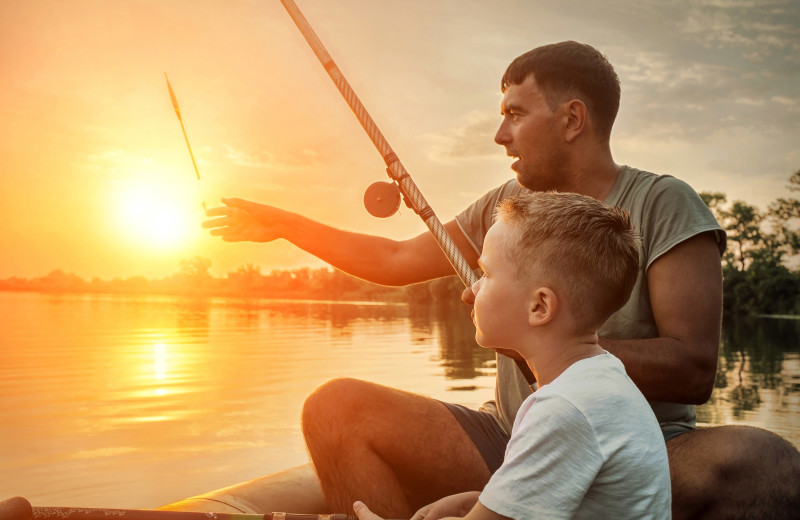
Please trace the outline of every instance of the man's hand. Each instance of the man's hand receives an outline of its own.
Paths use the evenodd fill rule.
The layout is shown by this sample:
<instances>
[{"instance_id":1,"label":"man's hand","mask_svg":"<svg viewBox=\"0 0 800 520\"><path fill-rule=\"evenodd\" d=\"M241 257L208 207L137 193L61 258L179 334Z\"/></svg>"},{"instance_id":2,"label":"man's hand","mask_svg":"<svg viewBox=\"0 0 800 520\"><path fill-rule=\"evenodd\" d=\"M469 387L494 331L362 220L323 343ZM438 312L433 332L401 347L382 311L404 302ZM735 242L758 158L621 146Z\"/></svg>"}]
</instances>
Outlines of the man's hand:
<instances>
[{"instance_id":1,"label":"man's hand","mask_svg":"<svg viewBox=\"0 0 800 520\"><path fill-rule=\"evenodd\" d=\"M274 207L235 198L231 199L223 198L222 201L225 206L211 208L206 211L207 217L216 217L203 222L202 226L210 230L210 234L214 236L220 236L224 241L233 242L243 241L268 242L282 237L282 222L289 213Z\"/></svg>"},{"instance_id":2,"label":"man's hand","mask_svg":"<svg viewBox=\"0 0 800 520\"><path fill-rule=\"evenodd\" d=\"M448 496L441 499L420 509L413 515L411 520L438 520L447 517L461 517L466 516L475 505L480 494L480 491L471 491Z\"/></svg>"}]
</instances>

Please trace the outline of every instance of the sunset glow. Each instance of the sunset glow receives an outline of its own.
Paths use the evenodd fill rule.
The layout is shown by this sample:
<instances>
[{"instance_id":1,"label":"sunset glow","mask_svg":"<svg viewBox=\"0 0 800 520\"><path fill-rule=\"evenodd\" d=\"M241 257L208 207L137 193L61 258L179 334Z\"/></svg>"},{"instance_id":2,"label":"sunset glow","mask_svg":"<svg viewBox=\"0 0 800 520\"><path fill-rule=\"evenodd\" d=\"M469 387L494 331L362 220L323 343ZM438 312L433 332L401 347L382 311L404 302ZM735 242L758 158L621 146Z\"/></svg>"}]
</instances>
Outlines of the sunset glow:
<instances>
[{"instance_id":1,"label":"sunset glow","mask_svg":"<svg viewBox=\"0 0 800 520\"><path fill-rule=\"evenodd\" d=\"M146 184L135 181L121 186L117 194L118 206L118 216L121 232L131 240L144 246L160 249L178 249L186 246L192 236L196 234L196 221L200 207L200 201L196 202L196 208L189 208L189 204L178 190L168 185Z\"/></svg>"},{"instance_id":2,"label":"sunset glow","mask_svg":"<svg viewBox=\"0 0 800 520\"><path fill-rule=\"evenodd\" d=\"M390 219L373 219L362 206L364 188L387 177L380 157L279 2L113 2L36 0L28 2L0 0L0 98L7 101L0 109L0 221L0 277L39 277L58 269L84 278L165 277L178 271L180 260L200 256L211 259L213 276L221 276L251 262L266 271L321 263L281 241L261 246L225 243L203 232L201 202L217 206L221 197L236 197L272 204L345 229L402 239L427 231L422 221L404 208ZM786 180L800 165L795 141L800 132L800 94L798 90L800 3L687 2L672 5L618 0L597 4L586 1L578 11L571 3L418 1L388 3L359 0L338 4L320 0L298 0L298 5L442 221L449 220L479 196L514 176L504 150L492 141L499 119L499 80L508 63L519 54L543 44L572 39L596 45L615 66L622 84L622 103L610 144L616 162L678 177L699 191L720 191L764 209L777 197L788 196ZM167 88L164 73L169 75L202 179L198 183Z\"/></svg>"}]
</instances>

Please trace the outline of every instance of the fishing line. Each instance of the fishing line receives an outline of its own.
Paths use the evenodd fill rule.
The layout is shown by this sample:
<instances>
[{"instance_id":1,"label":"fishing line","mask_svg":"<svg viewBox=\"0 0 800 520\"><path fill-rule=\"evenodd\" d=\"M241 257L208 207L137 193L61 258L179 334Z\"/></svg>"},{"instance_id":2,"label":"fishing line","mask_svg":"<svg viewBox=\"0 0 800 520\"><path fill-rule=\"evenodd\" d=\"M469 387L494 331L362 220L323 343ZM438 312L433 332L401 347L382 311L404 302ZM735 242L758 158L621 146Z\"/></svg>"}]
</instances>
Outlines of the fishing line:
<instances>
[{"instance_id":1,"label":"fishing line","mask_svg":"<svg viewBox=\"0 0 800 520\"><path fill-rule=\"evenodd\" d=\"M201 180L200 174L188 139L177 100L166 73L165 71L165 77L173 107L180 124L191 159L198 182ZM204 212L206 211L206 205L204 201L201 202Z\"/></svg>"}]
</instances>

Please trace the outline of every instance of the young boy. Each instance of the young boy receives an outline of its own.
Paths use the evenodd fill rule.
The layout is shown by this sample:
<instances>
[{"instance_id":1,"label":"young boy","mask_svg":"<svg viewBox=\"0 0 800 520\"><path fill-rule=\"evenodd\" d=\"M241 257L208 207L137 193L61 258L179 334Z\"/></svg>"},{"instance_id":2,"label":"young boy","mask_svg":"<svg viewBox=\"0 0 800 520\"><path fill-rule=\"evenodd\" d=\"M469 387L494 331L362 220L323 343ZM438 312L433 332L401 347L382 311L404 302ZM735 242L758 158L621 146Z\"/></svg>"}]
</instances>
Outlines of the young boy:
<instances>
[{"instance_id":1,"label":"young boy","mask_svg":"<svg viewBox=\"0 0 800 520\"><path fill-rule=\"evenodd\" d=\"M449 496L418 511L413 520L465 514L467 519L601 518L668 519L671 514L671 492L667 454L661 430L647 401L627 375L621 362L598 345L597 329L628 300L638 274L638 240L627 214L586 196L569 193L535 192L500 202L493 225L487 233L479 263L485 275L471 287L475 295L473 316L478 344L501 352L522 355L536 377L539 389L525 400L516 418L503 463L482 491ZM361 520L378 519L363 503L356 501L353 508Z\"/></svg>"}]
</instances>

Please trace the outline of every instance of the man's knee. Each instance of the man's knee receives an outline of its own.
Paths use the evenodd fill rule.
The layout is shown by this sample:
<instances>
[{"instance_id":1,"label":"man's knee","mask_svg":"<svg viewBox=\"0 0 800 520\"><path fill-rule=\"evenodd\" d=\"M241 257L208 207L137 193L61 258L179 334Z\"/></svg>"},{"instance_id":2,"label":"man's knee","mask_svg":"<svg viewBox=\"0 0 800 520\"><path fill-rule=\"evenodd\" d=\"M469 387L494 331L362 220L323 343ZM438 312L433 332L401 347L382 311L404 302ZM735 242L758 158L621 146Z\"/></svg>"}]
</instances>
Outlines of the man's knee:
<instances>
[{"instance_id":1,"label":"man's knee","mask_svg":"<svg viewBox=\"0 0 800 520\"><path fill-rule=\"evenodd\" d=\"M672 478L675 518L695 517L702 513L710 518L725 517L734 511L743 518L791 518L783 514L800 508L800 492L796 484L800 478L800 453L789 442L766 430L745 426L725 426L702 429L676 437L667 443Z\"/></svg>"},{"instance_id":2,"label":"man's knee","mask_svg":"<svg viewBox=\"0 0 800 520\"><path fill-rule=\"evenodd\" d=\"M351 378L339 378L328 381L316 389L305 401L302 410L302 428L307 440L311 437L316 437L319 432L334 432L340 435L346 430L357 431L359 421L370 416L364 412L377 385Z\"/></svg>"},{"instance_id":3,"label":"man's knee","mask_svg":"<svg viewBox=\"0 0 800 520\"><path fill-rule=\"evenodd\" d=\"M800 471L800 454L796 448L783 438L764 429L746 426L730 426L717 428L719 434L714 441L717 446L717 455L714 466L716 480L737 482L741 479L752 479L757 475L772 479L788 476L797 476ZM773 479L771 485L781 484Z\"/></svg>"}]
</instances>

